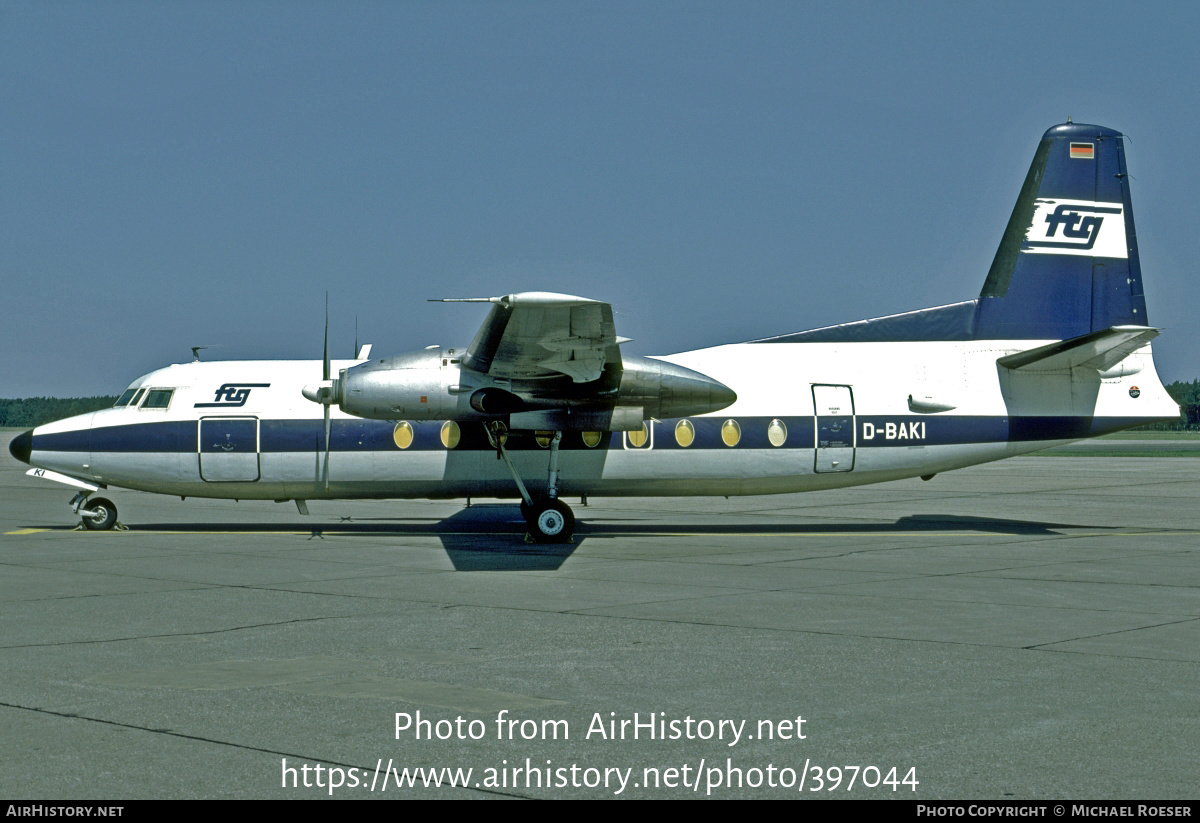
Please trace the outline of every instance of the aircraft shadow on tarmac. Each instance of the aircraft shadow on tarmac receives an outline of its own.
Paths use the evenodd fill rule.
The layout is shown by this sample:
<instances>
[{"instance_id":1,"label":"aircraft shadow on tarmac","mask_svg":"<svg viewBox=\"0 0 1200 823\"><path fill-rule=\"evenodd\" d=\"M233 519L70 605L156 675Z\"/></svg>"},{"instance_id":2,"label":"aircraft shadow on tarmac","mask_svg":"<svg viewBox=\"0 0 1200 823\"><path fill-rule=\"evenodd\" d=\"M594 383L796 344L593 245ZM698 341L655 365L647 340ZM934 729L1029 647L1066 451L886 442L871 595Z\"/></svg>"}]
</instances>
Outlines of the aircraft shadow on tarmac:
<instances>
[{"instance_id":1,"label":"aircraft shadow on tarmac","mask_svg":"<svg viewBox=\"0 0 1200 823\"><path fill-rule=\"evenodd\" d=\"M130 530L188 534L309 532L308 540L323 539L325 535L341 537L368 536L437 536L457 571L514 571L557 570L586 540L636 536L703 537L749 535L805 538L811 536L965 533L971 532L1015 536L1052 536L1062 529L1117 529L1121 526L1099 526L939 514L919 514L904 516L891 523L836 522L770 523L746 517L735 523L653 522L630 520L579 522L570 544L539 544L532 541L517 506L509 504L475 504L441 520L387 517L349 518L315 527L310 524L252 523L140 523L130 526Z\"/></svg>"}]
</instances>

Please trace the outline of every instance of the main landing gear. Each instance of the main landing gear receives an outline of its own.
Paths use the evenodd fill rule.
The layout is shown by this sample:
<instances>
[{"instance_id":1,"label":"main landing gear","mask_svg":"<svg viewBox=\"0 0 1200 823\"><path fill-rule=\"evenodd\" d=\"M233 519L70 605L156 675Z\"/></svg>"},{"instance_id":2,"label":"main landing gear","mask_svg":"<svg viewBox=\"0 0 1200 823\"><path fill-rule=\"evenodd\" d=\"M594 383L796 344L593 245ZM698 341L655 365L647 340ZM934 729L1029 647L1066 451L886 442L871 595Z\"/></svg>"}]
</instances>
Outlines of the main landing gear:
<instances>
[{"instance_id":1,"label":"main landing gear","mask_svg":"<svg viewBox=\"0 0 1200 823\"><path fill-rule=\"evenodd\" d=\"M575 524L575 518L571 508L557 497L558 465L558 454L562 433L555 431L549 445L550 453L546 496L535 500L526 487L511 460L505 447L507 432L503 422L493 420L486 428L491 445L496 448L498 457L504 460L512 474L522 498L521 512L529 527L531 535L536 542L543 543L570 542Z\"/></svg>"},{"instance_id":2,"label":"main landing gear","mask_svg":"<svg viewBox=\"0 0 1200 823\"><path fill-rule=\"evenodd\" d=\"M88 493L80 491L72 500L71 504L75 513L81 515L81 525L88 530L112 530L117 524L117 510L115 506L110 500L100 497L88 499Z\"/></svg>"}]
</instances>

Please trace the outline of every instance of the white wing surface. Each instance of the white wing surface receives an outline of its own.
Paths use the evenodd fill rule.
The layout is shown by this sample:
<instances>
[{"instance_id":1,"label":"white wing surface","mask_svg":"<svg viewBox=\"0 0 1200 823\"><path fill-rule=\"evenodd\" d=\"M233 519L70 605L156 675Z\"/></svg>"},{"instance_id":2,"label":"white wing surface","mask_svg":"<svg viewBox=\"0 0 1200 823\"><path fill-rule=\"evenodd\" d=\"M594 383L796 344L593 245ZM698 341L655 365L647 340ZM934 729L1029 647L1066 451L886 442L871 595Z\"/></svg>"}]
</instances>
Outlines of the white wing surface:
<instances>
[{"instance_id":1,"label":"white wing surface","mask_svg":"<svg viewBox=\"0 0 1200 823\"><path fill-rule=\"evenodd\" d=\"M588 383L599 379L608 363L620 364L619 344L628 340L616 336L610 303L570 295L542 292L526 292L499 297L448 299L441 302L487 302L493 304L490 313L463 357L463 364L471 369L488 374L494 378L523 380L552 378L566 375L575 383Z\"/></svg>"}]
</instances>

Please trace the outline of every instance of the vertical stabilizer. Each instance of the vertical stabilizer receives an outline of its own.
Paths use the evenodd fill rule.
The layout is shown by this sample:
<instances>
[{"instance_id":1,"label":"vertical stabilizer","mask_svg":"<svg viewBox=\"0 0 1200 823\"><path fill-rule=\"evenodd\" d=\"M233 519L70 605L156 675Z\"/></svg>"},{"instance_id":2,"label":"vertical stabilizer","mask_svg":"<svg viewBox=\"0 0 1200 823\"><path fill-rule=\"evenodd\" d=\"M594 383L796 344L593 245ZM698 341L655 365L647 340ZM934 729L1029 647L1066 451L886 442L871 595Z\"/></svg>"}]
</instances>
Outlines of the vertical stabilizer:
<instances>
[{"instance_id":1,"label":"vertical stabilizer","mask_svg":"<svg viewBox=\"0 0 1200 823\"><path fill-rule=\"evenodd\" d=\"M1118 326L1148 326L1130 197L1122 134L1101 126L1068 123L1050 128L1042 138L978 301L973 336L996 339L1067 339Z\"/></svg>"}]
</instances>

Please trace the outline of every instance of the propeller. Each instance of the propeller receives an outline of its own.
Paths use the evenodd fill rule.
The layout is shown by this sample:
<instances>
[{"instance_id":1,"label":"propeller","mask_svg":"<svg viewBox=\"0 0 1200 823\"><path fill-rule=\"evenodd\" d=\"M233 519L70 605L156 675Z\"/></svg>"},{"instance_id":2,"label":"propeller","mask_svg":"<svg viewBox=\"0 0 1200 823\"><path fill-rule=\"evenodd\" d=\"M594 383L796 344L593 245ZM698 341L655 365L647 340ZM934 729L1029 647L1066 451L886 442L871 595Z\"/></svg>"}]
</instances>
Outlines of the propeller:
<instances>
[{"instance_id":1,"label":"propeller","mask_svg":"<svg viewBox=\"0 0 1200 823\"><path fill-rule=\"evenodd\" d=\"M329 354L328 317L328 292L326 295L324 341L322 373L322 382L318 385L306 385L302 391L304 397L313 402L319 403L324 406L323 414L325 441L325 451L323 465L324 483L325 491L329 490L329 472L331 429L330 406L336 402L337 390L335 382L331 380L331 366Z\"/></svg>"},{"instance_id":2,"label":"propeller","mask_svg":"<svg viewBox=\"0 0 1200 823\"><path fill-rule=\"evenodd\" d=\"M323 404L325 444L324 467L324 479L325 491L328 492L329 486L329 468L331 431L330 404L332 400L332 391L330 391ZM328 326L328 292L325 294L325 320L322 379L324 387L330 385L330 369Z\"/></svg>"}]
</instances>

